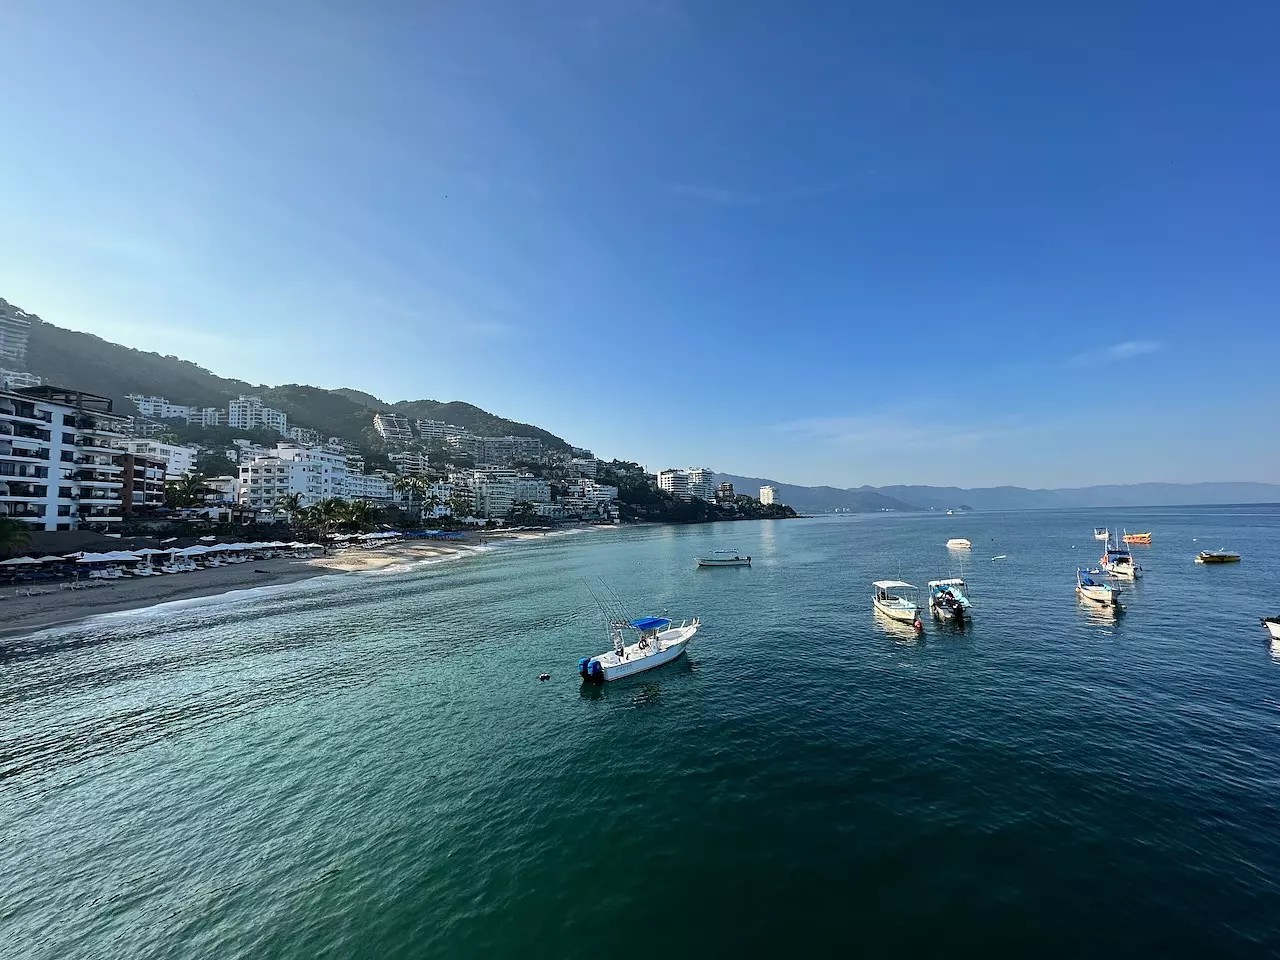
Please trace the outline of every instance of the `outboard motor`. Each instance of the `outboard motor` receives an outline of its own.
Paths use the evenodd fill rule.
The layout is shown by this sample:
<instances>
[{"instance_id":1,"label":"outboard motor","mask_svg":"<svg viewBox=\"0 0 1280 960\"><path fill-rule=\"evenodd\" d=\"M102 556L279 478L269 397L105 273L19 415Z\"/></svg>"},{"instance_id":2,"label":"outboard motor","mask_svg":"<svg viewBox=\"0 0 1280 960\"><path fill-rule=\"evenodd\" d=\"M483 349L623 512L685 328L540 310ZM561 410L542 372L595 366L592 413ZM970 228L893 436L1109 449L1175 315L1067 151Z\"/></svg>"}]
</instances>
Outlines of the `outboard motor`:
<instances>
[{"instance_id":1,"label":"outboard motor","mask_svg":"<svg viewBox=\"0 0 1280 960\"><path fill-rule=\"evenodd\" d=\"M603 682L604 678L604 673L602 664L598 660L592 659L589 664L589 678L596 682Z\"/></svg>"},{"instance_id":2,"label":"outboard motor","mask_svg":"<svg viewBox=\"0 0 1280 960\"><path fill-rule=\"evenodd\" d=\"M584 657L579 660L578 668L580 675L585 679L587 679L589 675L589 667L590 657Z\"/></svg>"}]
</instances>

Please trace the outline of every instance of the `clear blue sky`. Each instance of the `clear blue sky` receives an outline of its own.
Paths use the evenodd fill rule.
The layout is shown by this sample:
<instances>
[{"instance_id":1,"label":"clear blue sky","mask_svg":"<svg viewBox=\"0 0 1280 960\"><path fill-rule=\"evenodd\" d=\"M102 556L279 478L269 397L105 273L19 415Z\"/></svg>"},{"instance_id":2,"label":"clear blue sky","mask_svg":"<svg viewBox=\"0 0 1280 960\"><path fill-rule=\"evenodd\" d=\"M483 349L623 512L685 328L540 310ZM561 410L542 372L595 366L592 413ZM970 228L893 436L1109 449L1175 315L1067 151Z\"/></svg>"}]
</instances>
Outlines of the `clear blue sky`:
<instances>
[{"instance_id":1,"label":"clear blue sky","mask_svg":"<svg viewBox=\"0 0 1280 960\"><path fill-rule=\"evenodd\" d=\"M402 3L232 2L16 2L0 8L7 92L0 100L0 295L57 323L192 360L253 382L357 386L389 399L462 399L648 466L697 465L803 483L1076 484L1141 480L1280 480L1280 107L1279 7L1273 3L771 3L644 0Z\"/></svg>"}]
</instances>

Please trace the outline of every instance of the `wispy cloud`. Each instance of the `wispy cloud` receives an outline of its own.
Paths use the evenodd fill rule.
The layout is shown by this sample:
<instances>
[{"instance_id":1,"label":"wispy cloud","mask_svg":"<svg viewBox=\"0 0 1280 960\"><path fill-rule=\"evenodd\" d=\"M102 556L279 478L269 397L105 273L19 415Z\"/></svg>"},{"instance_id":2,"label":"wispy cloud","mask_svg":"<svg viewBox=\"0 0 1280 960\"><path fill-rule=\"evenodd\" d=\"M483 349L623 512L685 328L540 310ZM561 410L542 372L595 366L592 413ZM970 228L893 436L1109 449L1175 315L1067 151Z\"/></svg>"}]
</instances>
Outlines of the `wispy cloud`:
<instances>
[{"instance_id":1,"label":"wispy cloud","mask_svg":"<svg viewBox=\"0 0 1280 960\"><path fill-rule=\"evenodd\" d=\"M1118 343L1102 349L1086 352L1072 356L1066 362L1066 366L1079 367L1119 362L1154 353L1162 349L1162 343L1155 341L1142 341L1132 340Z\"/></svg>"}]
</instances>

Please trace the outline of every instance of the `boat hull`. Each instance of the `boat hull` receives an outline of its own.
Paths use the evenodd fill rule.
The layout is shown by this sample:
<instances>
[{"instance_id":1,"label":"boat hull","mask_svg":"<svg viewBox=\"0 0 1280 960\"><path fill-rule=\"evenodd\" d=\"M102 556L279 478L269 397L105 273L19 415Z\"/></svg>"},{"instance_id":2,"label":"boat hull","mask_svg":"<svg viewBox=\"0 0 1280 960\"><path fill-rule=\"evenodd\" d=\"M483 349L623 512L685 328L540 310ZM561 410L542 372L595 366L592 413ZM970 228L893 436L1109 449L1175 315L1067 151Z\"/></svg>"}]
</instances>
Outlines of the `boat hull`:
<instances>
[{"instance_id":1,"label":"boat hull","mask_svg":"<svg viewBox=\"0 0 1280 960\"><path fill-rule=\"evenodd\" d=\"M1081 597L1099 606L1118 607L1118 592L1100 587L1092 587L1077 585L1077 592Z\"/></svg>"},{"instance_id":2,"label":"boat hull","mask_svg":"<svg viewBox=\"0 0 1280 960\"><path fill-rule=\"evenodd\" d=\"M1272 639L1280 640L1280 617L1264 618L1260 621L1268 631Z\"/></svg>"},{"instance_id":3,"label":"boat hull","mask_svg":"<svg viewBox=\"0 0 1280 960\"><path fill-rule=\"evenodd\" d=\"M591 658L589 662L598 662L603 670L598 679L583 675L586 680L597 679L607 681L622 679L660 667L677 659L684 654L690 641L701 625L696 621L666 630L653 637L648 637L624 647L621 655L614 651Z\"/></svg>"},{"instance_id":4,"label":"boat hull","mask_svg":"<svg viewBox=\"0 0 1280 960\"><path fill-rule=\"evenodd\" d=\"M728 567L751 566L751 560L748 556L747 558L724 559L706 558L697 558L697 565L700 567Z\"/></svg>"},{"instance_id":5,"label":"boat hull","mask_svg":"<svg viewBox=\"0 0 1280 960\"><path fill-rule=\"evenodd\" d=\"M919 617L920 611L918 606L902 601L895 602L889 601L883 601L878 598L873 597L873 602L876 609L889 618L906 623L914 623Z\"/></svg>"},{"instance_id":6,"label":"boat hull","mask_svg":"<svg viewBox=\"0 0 1280 960\"><path fill-rule=\"evenodd\" d=\"M1202 564L1217 564L1236 563L1240 562L1241 557L1233 555L1231 556L1199 555L1194 562Z\"/></svg>"}]
</instances>

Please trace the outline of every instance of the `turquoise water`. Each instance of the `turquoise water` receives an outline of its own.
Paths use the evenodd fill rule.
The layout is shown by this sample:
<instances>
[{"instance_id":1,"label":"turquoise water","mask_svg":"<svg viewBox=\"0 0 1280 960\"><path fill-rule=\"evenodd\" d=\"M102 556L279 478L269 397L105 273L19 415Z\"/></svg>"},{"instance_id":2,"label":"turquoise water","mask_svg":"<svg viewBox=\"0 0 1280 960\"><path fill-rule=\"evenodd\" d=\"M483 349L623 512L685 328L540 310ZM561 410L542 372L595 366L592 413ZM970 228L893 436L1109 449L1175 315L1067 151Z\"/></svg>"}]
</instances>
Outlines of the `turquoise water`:
<instances>
[{"instance_id":1,"label":"turquoise water","mask_svg":"<svg viewBox=\"0 0 1280 960\"><path fill-rule=\"evenodd\" d=\"M496 549L480 557L393 574L326 578L222 601L170 605L0 643L0 955L38 958L558 957L952 953L980 948L1058 955L1256 956L1280 947L1280 664L1256 618L1280 611L1280 506L1006 514L853 517L592 533ZM574 672L578 657L608 648L588 587L600 576L634 611L704 619L688 658L641 678L585 689ZM963 634L928 625L922 639L875 620L869 581L899 575L916 583L957 571L942 543L956 535L975 544L966 567L977 619ZM1083 608L1073 595L1075 565L1096 560L1095 523L1153 530L1155 545L1134 550L1146 571L1119 619ZM695 570L693 556L719 546L752 554L752 569ZM1246 557L1238 567L1198 567L1195 552L1226 545Z\"/></svg>"}]
</instances>

